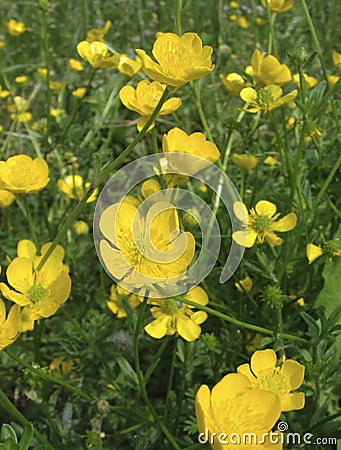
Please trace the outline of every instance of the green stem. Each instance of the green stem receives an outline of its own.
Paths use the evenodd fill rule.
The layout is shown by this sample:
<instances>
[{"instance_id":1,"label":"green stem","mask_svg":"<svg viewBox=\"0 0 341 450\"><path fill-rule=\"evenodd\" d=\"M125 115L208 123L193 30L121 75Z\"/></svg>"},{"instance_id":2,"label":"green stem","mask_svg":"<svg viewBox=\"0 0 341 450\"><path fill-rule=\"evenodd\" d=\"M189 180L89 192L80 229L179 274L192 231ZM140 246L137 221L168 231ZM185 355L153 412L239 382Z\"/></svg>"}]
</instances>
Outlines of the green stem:
<instances>
[{"instance_id":1,"label":"green stem","mask_svg":"<svg viewBox=\"0 0 341 450\"><path fill-rule=\"evenodd\" d=\"M157 140L155 129L156 128L152 128L151 132L152 146L153 152L156 154L160 153L159 152Z\"/></svg>"},{"instance_id":2,"label":"green stem","mask_svg":"<svg viewBox=\"0 0 341 450\"><path fill-rule=\"evenodd\" d=\"M275 33L275 26L274 28L275 23L275 19L276 15L271 13L270 7L268 1L267 3L267 11L269 23L269 35L268 50L268 54L271 54L272 50L272 46L273 48L273 52L276 58L278 57L278 53L276 40Z\"/></svg>"},{"instance_id":3,"label":"green stem","mask_svg":"<svg viewBox=\"0 0 341 450\"><path fill-rule=\"evenodd\" d=\"M28 425L32 425L26 418L15 406L7 397L0 387L0 403L9 415L24 426ZM33 427L33 433L36 438L49 450L55 450L55 449L38 430Z\"/></svg>"},{"instance_id":4,"label":"green stem","mask_svg":"<svg viewBox=\"0 0 341 450\"><path fill-rule=\"evenodd\" d=\"M182 0L176 0L176 22L177 34L180 36L182 36L182 29L181 18Z\"/></svg>"},{"instance_id":5,"label":"green stem","mask_svg":"<svg viewBox=\"0 0 341 450\"><path fill-rule=\"evenodd\" d=\"M138 381L140 393L146 405L154 418L155 421L169 442L175 450L181 450L171 433L168 430L165 424L162 420L149 399L145 385L144 377L140 367L139 350L139 334L141 330L148 299L146 295L139 311L138 318L134 334L134 347L135 369Z\"/></svg>"},{"instance_id":6,"label":"green stem","mask_svg":"<svg viewBox=\"0 0 341 450\"><path fill-rule=\"evenodd\" d=\"M289 209L291 209L293 204L296 189L298 189L298 185L299 171L302 160L302 156L304 147L304 142L306 127L306 121L304 120L302 128L298 147L296 152L295 159L292 171L290 183L290 198Z\"/></svg>"},{"instance_id":7,"label":"green stem","mask_svg":"<svg viewBox=\"0 0 341 450\"><path fill-rule=\"evenodd\" d=\"M177 339L174 339L174 344L172 354L171 366L170 366L168 383L167 387L167 391L165 401L165 408L164 419L166 422L167 416L167 411L169 404L170 394L172 389L174 376L175 365L176 359L177 343Z\"/></svg>"},{"instance_id":8,"label":"green stem","mask_svg":"<svg viewBox=\"0 0 341 450\"><path fill-rule=\"evenodd\" d=\"M82 99L79 99L71 117L71 118L62 135L59 141L59 144L63 143L65 138L67 135L80 108L80 106L84 97L90 92L91 88L91 84L94 78L97 69L93 69L92 71L86 87L86 90Z\"/></svg>"},{"instance_id":9,"label":"green stem","mask_svg":"<svg viewBox=\"0 0 341 450\"><path fill-rule=\"evenodd\" d=\"M317 52L321 65L323 71L324 77L328 85L328 77L326 68L324 60L319 42L310 14L305 0L300 0L304 13L307 22L315 45Z\"/></svg>"},{"instance_id":10,"label":"green stem","mask_svg":"<svg viewBox=\"0 0 341 450\"><path fill-rule=\"evenodd\" d=\"M202 106L200 92L200 82L195 84L191 81L190 83L195 99L197 110L201 121L205 132L209 140L214 143L214 141L207 122Z\"/></svg>"},{"instance_id":11,"label":"green stem","mask_svg":"<svg viewBox=\"0 0 341 450\"><path fill-rule=\"evenodd\" d=\"M142 139L157 116L163 104L167 99L169 92L167 88L166 88L156 107L144 126L135 138L115 160L103 167L96 178L82 198L73 210L57 234L52 244L44 255L37 268L37 270L41 270L41 269L51 254L67 231L72 225L74 221L83 208L86 202L96 188L113 170L117 168L132 151L135 147Z\"/></svg>"},{"instance_id":12,"label":"green stem","mask_svg":"<svg viewBox=\"0 0 341 450\"><path fill-rule=\"evenodd\" d=\"M42 11L43 23L43 42L44 54L46 73L46 120L45 141L45 145L47 149L49 144L48 140L50 128L50 123L51 119L50 115L51 103L50 77L50 62L49 41L48 26L47 13L44 11Z\"/></svg>"},{"instance_id":13,"label":"green stem","mask_svg":"<svg viewBox=\"0 0 341 450\"><path fill-rule=\"evenodd\" d=\"M179 300L184 303L206 312L223 320L238 326L258 332L264 334L274 336L274 331L255 325L240 321L232 317L215 310L209 307L204 306L197 303L189 300L183 297L179 297ZM293 335L283 333L281 336L286 339L302 343L303 344L309 344L309 341L303 338L298 337Z\"/></svg>"},{"instance_id":14,"label":"green stem","mask_svg":"<svg viewBox=\"0 0 341 450\"><path fill-rule=\"evenodd\" d=\"M30 232L31 237L38 251L40 248L40 246L38 238L33 221L29 205L28 204L27 196L25 193L22 197L26 213L26 218L29 226Z\"/></svg>"},{"instance_id":15,"label":"green stem","mask_svg":"<svg viewBox=\"0 0 341 450\"><path fill-rule=\"evenodd\" d=\"M66 382L60 379L48 374L44 372L39 369L32 367L32 365L26 362L18 357L9 349L5 349L4 351L8 356L14 360L23 367L27 368L30 372L34 373L44 379L52 382L53 383L63 387L71 391L75 394L91 403L95 400L91 395L86 394L77 388Z\"/></svg>"}]
</instances>

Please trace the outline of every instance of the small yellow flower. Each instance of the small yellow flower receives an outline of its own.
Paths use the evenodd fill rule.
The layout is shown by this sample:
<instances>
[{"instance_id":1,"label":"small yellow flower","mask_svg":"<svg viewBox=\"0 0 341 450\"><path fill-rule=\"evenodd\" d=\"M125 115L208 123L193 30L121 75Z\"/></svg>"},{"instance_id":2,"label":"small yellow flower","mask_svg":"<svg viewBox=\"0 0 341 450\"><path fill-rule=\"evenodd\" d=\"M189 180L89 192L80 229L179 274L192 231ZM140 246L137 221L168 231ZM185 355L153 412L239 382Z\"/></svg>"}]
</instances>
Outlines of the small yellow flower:
<instances>
[{"instance_id":1,"label":"small yellow flower","mask_svg":"<svg viewBox=\"0 0 341 450\"><path fill-rule=\"evenodd\" d=\"M151 313L155 320L145 327L145 331L154 338L159 339L167 335L172 335L177 334L189 342L199 338L201 331L200 324L204 322L207 318L207 313L200 311L193 312L193 307L184 303L177 299L171 298L162 298L160 299L154 299L149 302L156 306L151 308ZM183 297L204 306L208 303L208 297L205 291L201 287L197 286L188 291Z\"/></svg>"},{"instance_id":2,"label":"small yellow flower","mask_svg":"<svg viewBox=\"0 0 341 450\"><path fill-rule=\"evenodd\" d=\"M110 299L106 303L107 307L109 308L111 312L117 316L117 318L123 318L128 316L123 305L122 301L125 300L130 307L135 310L140 303L143 298L131 293L122 287L118 285L112 285L110 289Z\"/></svg>"},{"instance_id":3,"label":"small yellow flower","mask_svg":"<svg viewBox=\"0 0 341 450\"><path fill-rule=\"evenodd\" d=\"M152 113L166 88L166 86L156 81L151 82L147 80L141 80L135 89L129 85L124 86L119 92L119 96L122 102L125 107L136 112L142 116L137 123L137 127L140 132ZM163 105L158 115L167 115L177 110L181 105L181 99L175 97L167 100ZM152 123L148 131L155 125Z\"/></svg>"},{"instance_id":4,"label":"small yellow flower","mask_svg":"<svg viewBox=\"0 0 341 450\"><path fill-rule=\"evenodd\" d=\"M303 307L305 304L304 298L303 297L296 300L296 301L299 306Z\"/></svg>"},{"instance_id":5,"label":"small yellow flower","mask_svg":"<svg viewBox=\"0 0 341 450\"><path fill-rule=\"evenodd\" d=\"M238 17L236 14L232 14L229 16L229 20L234 21L236 21Z\"/></svg>"},{"instance_id":6,"label":"small yellow flower","mask_svg":"<svg viewBox=\"0 0 341 450\"><path fill-rule=\"evenodd\" d=\"M148 179L142 183L141 190L141 192L144 198L147 198L153 194L160 191L161 189L161 187L158 181L154 179Z\"/></svg>"},{"instance_id":7,"label":"small yellow flower","mask_svg":"<svg viewBox=\"0 0 341 450\"><path fill-rule=\"evenodd\" d=\"M238 8L239 7L239 3L236 1L233 0L229 2L230 7L234 9Z\"/></svg>"},{"instance_id":8,"label":"small yellow flower","mask_svg":"<svg viewBox=\"0 0 341 450\"><path fill-rule=\"evenodd\" d=\"M210 391L207 385L201 385L195 397L195 408L200 436L204 436L211 445L212 449L219 450L238 448L246 450L267 449L279 450L283 448L268 441L264 437L273 427L280 416L281 404L279 397L269 390L253 388L250 380L244 375L237 373L230 373L223 377ZM239 437L242 443L243 436L254 436L256 440L251 440L244 445L239 443L235 440L236 445L231 444L229 440L230 436ZM263 445L257 443L262 441Z\"/></svg>"},{"instance_id":9,"label":"small yellow flower","mask_svg":"<svg viewBox=\"0 0 341 450\"><path fill-rule=\"evenodd\" d=\"M273 349L257 350L252 356L250 364L243 364L237 368L237 372L247 377L251 382L253 387L267 390L277 395L281 402L281 412L303 409L305 402L305 397L303 392L295 392L303 383L305 370L304 366L294 360L289 359L285 359L279 367L276 355Z\"/></svg>"},{"instance_id":10,"label":"small yellow flower","mask_svg":"<svg viewBox=\"0 0 341 450\"><path fill-rule=\"evenodd\" d=\"M252 288L253 284L252 280L249 276L235 283L235 286L239 292L250 292Z\"/></svg>"},{"instance_id":11,"label":"small yellow flower","mask_svg":"<svg viewBox=\"0 0 341 450\"><path fill-rule=\"evenodd\" d=\"M87 41L81 41L77 46L77 50L80 56L90 64L94 69L113 68L117 68L120 59L120 55L116 54L111 56L108 53L108 48L106 44L102 42L98 41L89 42Z\"/></svg>"},{"instance_id":12,"label":"small yellow flower","mask_svg":"<svg viewBox=\"0 0 341 450\"><path fill-rule=\"evenodd\" d=\"M38 271L37 268L43 256L47 251L51 243L44 244L41 249L41 256L37 256L37 250L33 242L26 240L22 240L18 242L17 251L18 256L11 261L6 271L7 281L15 290L11 289L4 283L0 283L0 288L1 292L4 297L22 307L28 321L37 320L48 317L54 314L58 309L69 297L71 288L71 280L69 274L69 267L63 264L64 252L63 248L59 245L52 253L42 268Z\"/></svg>"},{"instance_id":13,"label":"small yellow flower","mask_svg":"<svg viewBox=\"0 0 341 450\"><path fill-rule=\"evenodd\" d=\"M256 113L259 111L263 111L266 113L275 109L285 104L292 102L296 98L297 94L297 90L294 90L287 94L283 96L283 91L278 85L271 84L257 90L251 87L245 88L240 92L240 96L244 101L248 103L250 107L244 110L251 113Z\"/></svg>"},{"instance_id":14,"label":"small yellow flower","mask_svg":"<svg viewBox=\"0 0 341 450\"><path fill-rule=\"evenodd\" d=\"M78 72L80 72L84 70L84 68L81 62L74 58L70 58L68 62L69 62L69 67L70 65L71 70Z\"/></svg>"},{"instance_id":15,"label":"small yellow flower","mask_svg":"<svg viewBox=\"0 0 341 450\"><path fill-rule=\"evenodd\" d=\"M180 231L178 213L173 205L165 201L158 201L152 204L147 211L142 211L130 202L125 201L111 205L103 211L98 225L104 237L100 242L100 254L107 271L117 280L123 280L126 286L142 288L156 279L159 283L166 282L168 278L178 277L185 271L194 257L195 241L192 233Z\"/></svg>"},{"instance_id":16,"label":"small yellow flower","mask_svg":"<svg viewBox=\"0 0 341 450\"><path fill-rule=\"evenodd\" d=\"M11 36L17 37L24 33L26 30L26 28L23 22L17 21L13 19L11 19L6 23L7 29L8 31Z\"/></svg>"},{"instance_id":17,"label":"small yellow flower","mask_svg":"<svg viewBox=\"0 0 341 450\"><path fill-rule=\"evenodd\" d=\"M288 11L288 10L292 8L294 1L295 0L261 0L261 2L264 8L266 8L268 3L272 13L275 14Z\"/></svg>"},{"instance_id":18,"label":"small yellow flower","mask_svg":"<svg viewBox=\"0 0 341 450\"><path fill-rule=\"evenodd\" d=\"M248 23L247 19L243 16L239 18L237 22L239 27L240 27L244 29L245 29L249 28L249 21Z\"/></svg>"},{"instance_id":19,"label":"small yellow flower","mask_svg":"<svg viewBox=\"0 0 341 450\"><path fill-rule=\"evenodd\" d=\"M5 47L5 42L0 40L0 50Z\"/></svg>"},{"instance_id":20,"label":"small yellow flower","mask_svg":"<svg viewBox=\"0 0 341 450\"><path fill-rule=\"evenodd\" d=\"M220 156L220 152L215 144L207 140L204 134L200 132L196 132L189 135L184 131L177 127L175 127L166 134L164 134L162 142L162 149L168 161L172 167L178 170L183 174L191 175L205 168L211 163L216 162ZM193 155L197 157L195 161L189 163L187 159L182 156L181 153Z\"/></svg>"},{"instance_id":21,"label":"small yellow flower","mask_svg":"<svg viewBox=\"0 0 341 450\"><path fill-rule=\"evenodd\" d=\"M333 50L332 55L333 63L335 67L339 70L341 70L341 53L336 52L338 51Z\"/></svg>"},{"instance_id":22,"label":"small yellow flower","mask_svg":"<svg viewBox=\"0 0 341 450\"><path fill-rule=\"evenodd\" d=\"M127 77L130 78L137 74L142 68L143 65L140 57L136 56L135 59L131 59L126 55L121 53L120 58L118 65L118 71Z\"/></svg>"},{"instance_id":23,"label":"small yellow flower","mask_svg":"<svg viewBox=\"0 0 341 450\"><path fill-rule=\"evenodd\" d=\"M310 265L316 259L322 255L325 254L331 259L335 256L341 256L341 250L339 247L338 243L338 239L333 240L325 241L324 241L322 245L320 246L315 245L311 243L308 243L306 247L306 254Z\"/></svg>"},{"instance_id":24,"label":"small yellow flower","mask_svg":"<svg viewBox=\"0 0 341 450\"><path fill-rule=\"evenodd\" d=\"M253 53L251 59L251 64L253 76L257 87L263 87L266 85L274 84L280 86L290 82L292 78L291 73L289 69L286 65L280 63L277 58L271 55L266 56L266 52L262 53L257 49Z\"/></svg>"},{"instance_id":25,"label":"small yellow flower","mask_svg":"<svg viewBox=\"0 0 341 450\"><path fill-rule=\"evenodd\" d=\"M86 88L85 87L82 87L75 89L72 93L73 96L79 99L82 99L84 96L86 92Z\"/></svg>"},{"instance_id":26,"label":"small yellow flower","mask_svg":"<svg viewBox=\"0 0 341 450\"><path fill-rule=\"evenodd\" d=\"M327 74L328 82L329 86L332 87L338 82L339 78L339 76L334 75L330 74L328 76ZM0 93L1 95L1 91Z\"/></svg>"},{"instance_id":27,"label":"small yellow flower","mask_svg":"<svg viewBox=\"0 0 341 450\"><path fill-rule=\"evenodd\" d=\"M277 164L277 162L276 158L270 155L265 158L264 163L266 165L273 166Z\"/></svg>"},{"instance_id":28,"label":"small yellow flower","mask_svg":"<svg viewBox=\"0 0 341 450\"><path fill-rule=\"evenodd\" d=\"M53 93L58 94L66 87L66 83L65 82L51 81L49 85L50 88Z\"/></svg>"},{"instance_id":29,"label":"small yellow flower","mask_svg":"<svg viewBox=\"0 0 341 450\"><path fill-rule=\"evenodd\" d=\"M41 77L44 80L46 80L47 74L47 69L45 68L39 68L38 67L37 72Z\"/></svg>"},{"instance_id":30,"label":"small yellow flower","mask_svg":"<svg viewBox=\"0 0 341 450\"><path fill-rule=\"evenodd\" d=\"M20 331L19 327L20 319L20 307L17 305L13 305L10 310L6 319L6 308L4 302L0 298L0 351L6 347L14 342L18 336Z\"/></svg>"},{"instance_id":31,"label":"small yellow flower","mask_svg":"<svg viewBox=\"0 0 341 450\"><path fill-rule=\"evenodd\" d=\"M77 235L85 235L89 233L89 225L85 222L81 220L79 220L74 223L73 227Z\"/></svg>"},{"instance_id":32,"label":"small yellow flower","mask_svg":"<svg viewBox=\"0 0 341 450\"><path fill-rule=\"evenodd\" d=\"M318 80L314 77L307 75L309 74L303 73L303 76L306 82L306 85L307 89L310 89L314 87L318 82ZM300 85L300 79L299 74L294 74L293 76L293 80L299 87Z\"/></svg>"},{"instance_id":33,"label":"small yellow flower","mask_svg":"<svg viewBox=\"0 0 341 450\"><path fill-rule=\"evenodd\" d=\"M214 66L211 59L212 47L208 46L202 46L202 42L199 36L195 33L186 33L181 37L173 33L163 33L157 37L153 47L152 53L157 62L155 62L148 56L144 50L139 49L135 51L141 58L143 62L143 70L151 79L167 85L175 90L189 81L200 78L208 74L213 70Z\"/></svg>"},{"instance_id":34,"label":"small yellow flower","mask_svg":"<svg viewBox=\"0 0 341 450\"><path fill-rule=\"evenodd\" d=\"M240 91L244 88L250 86L250 84L246 82L245 81L243 77L237 73L231 72L233 73L229 73L226 77L222 74L220 74L220 79L227 90L231 95L239 95Z\"/></svg>"},{"instance_id":35,"label":"small yellow flower","mask_svg":"<svg viewBox=\"0 0 341 450\"><path fill-rule=\"evenodd\" d=\"M282 239L277 236L274 232L286 232L295 228L297 220L295 213L290 213L279 220L277 220L279 213L276 214L276 205L263 199L256 204L255 209L251 209L249 214L246 207L242 202L234 202L234 212L237 217L244 225L245 230L234 232L232 236L237 244L248 248L252 247L257 239L257 243L263 243L265 238L271 247L282 244Z\"/></svg>"},{"instance_id":36,"label":"small yellow flower","mask_svg":"<svg viewBox=\"0 0 341 450\"><path fill-rule=\"evenodd\" d=\"M21 84L25 84L27 82L28 78L26 75L21 75L23 76L17 76L14 80L16 83Z\"/></svg>"},{"instance_id":37,"label":"small yellow flower","mask_svg":"<svg viewBox=\"0 0 341 450\"><path fill-rule=\"evenodd\" d=\"M86 191L91 185L90 181L84 184L83 178L79 175L67 175L63 180L61 179L58 180L57 183L58 188L71 199L78 200L82 198ZM98 190L96 188L95 190L88 199L87 202L88 203L95 201L97 197Z\"/></svg>"},{"instance_id":38,"label":"small yellow flower","mask_svg":"<svg viewBox=\"0 0 341 450\"><path fill-rule=\"evenodd\" d=\"M64 109L56 109L54 108L50 110L50 115L56 119L56 120L60 119L64 117L66 117L66 113Z\"/></svg>"},{"instance_id":39,"label":"small yellow flower","mask_svg":"<svg viewBox=\"0 0 341 450\"><path fill-rule=\"evenodd\" d=\"M234 164L235 164L243 171L247 171L251 170L257 166L258 162L258 158L252 155L244 154L238 154L234 153L232 156L232 160Z\"/></svg>"},{"instance_id":40,"label":"small yellow flower","mask_svg":"<svg viewBox=\"0 0 341 450\"><path fill-rule=\"evenodd\" d=\"M15 156L8 158L7 161L0 161L0 189L5 189L14 193L22 193L20 194L34 193L38 192L46 186L50 180L48 176L48 166L45 160L39 157L32 160L32 158L26 155L15 155Z\"/></svg>"},{"instance_id":41,"label":"small yellow flower","mask_svg":"<svg viewBox=\"0 0 341 450\"><path fill-rule=\"evenodd\" d=\"M262 17L258 17L255 19L255 23L259 26L261 26L265 23L264 19L260 18Z\"/></svg>"},{"instance_id":42,"label":"small yellow flower","mask_svg":"<svg viewBox=\"0 0 341 450\"><path fill-rule=\"evenodd\" d=\"M0 208L6 208L10 206L16 199L16 197L12 192L2 189L0 189ZM0 184L1 186L1 182L0 180Z\"/></svg>"},{"instance_id":43,"label":"small yellow flower","mask_svg":"<svg viewBox=\"0 0 341 450\"><path fill-rule=\"evenodd\" d=\"M91 43L95 41L98 41L102 42L105 35L106 35L109 30L111 26L111 21L107 20L104 25L104 27L93 28L88 31L86 37L86 41L90 42Z\"/></svg>"},{"instance_id":44,"label":"small yellow flower","mask_svg":"<svg viewBox=\"0 0 341 450\"><path fill-rule=\"evenodd\" d=\"M67 360L65 356L61 356L63 357L57 357L52 360L49 366L49 374L55 376L62 376L62 374L73 371L75 370L80 361L80 359L79 358L75 358L68 360Z\"/></svg>"},{"instance_id":45,"label":"small yellow flower","mask_svg":"<svg viewBox=\"0 0 341 450\"><path fill-rule=\"evenodd\" d=\"M0 98L5 98L9 96L10 94L11 93L7 90L2 90L1 85L0 88Z\"/></svg>"},{"instance_id":46,"label":"small yellow flower","mask_svg":"<svg viewBox=\"0 0 341 450\"><path fill-rule=\"evenodd\" d=\"M29 122L32 118L32 114L26 110L29 108L25 99L19 96L15 96L17 97L14 97L14 104L7 107L7 109L10 114L10 118L13 120L17 120L20 122L24 123Z\"/></svg>"}]
</instances>

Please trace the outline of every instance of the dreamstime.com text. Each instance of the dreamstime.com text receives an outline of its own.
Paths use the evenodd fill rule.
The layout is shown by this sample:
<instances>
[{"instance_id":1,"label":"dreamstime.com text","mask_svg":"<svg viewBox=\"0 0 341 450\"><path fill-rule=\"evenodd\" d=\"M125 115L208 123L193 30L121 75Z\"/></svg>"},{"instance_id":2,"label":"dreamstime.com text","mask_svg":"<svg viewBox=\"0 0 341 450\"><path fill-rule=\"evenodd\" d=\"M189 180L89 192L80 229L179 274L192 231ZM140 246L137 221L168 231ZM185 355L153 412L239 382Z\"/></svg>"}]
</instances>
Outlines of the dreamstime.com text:
<instances>
[{"instance_id":1,"label":"dreamstime.com text","mask_svg":"<svg viewBox=\"0 0 341 450\"><path fill-rule=\"evenodd\" d=\"M257 445L266 443L292 445L336 445L337 441L336 437L316 437L311 433L306 433L302 434L291 432L287 432L288 426L286 422L280 422L278 425L278 430L268 432L258 436L254 433L246 433L242 434L234 433L229 434L223 432L217 433L211 432L207 429L203 432L199 433L198 438L199 443L204 444L211 444L218 443L222 445L226 445L230 444L235 445Z\"/></svg>"}]
</instances>

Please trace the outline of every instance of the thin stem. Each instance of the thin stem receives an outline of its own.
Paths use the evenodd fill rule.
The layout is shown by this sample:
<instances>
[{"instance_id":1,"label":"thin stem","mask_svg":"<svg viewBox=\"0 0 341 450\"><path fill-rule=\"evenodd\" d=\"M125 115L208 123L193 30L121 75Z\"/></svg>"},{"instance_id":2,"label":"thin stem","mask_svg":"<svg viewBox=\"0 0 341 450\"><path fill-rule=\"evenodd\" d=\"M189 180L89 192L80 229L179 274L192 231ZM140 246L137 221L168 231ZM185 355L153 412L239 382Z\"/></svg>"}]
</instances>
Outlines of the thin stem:
<instances>
[{"instance_id":1,"label":"thin stem","mask_svg":"<svg viewBox=\"0 0 341 450\"><path fill-rule=\"evenodd\" d=\"M268 54L271 54L272 50L272 46L273 48L273 52L276 57L278 57L277 42L276 44L275 30L274 26L275 22L275 14L272 14L271 11L268 1L266 6L269 23L269 35L268 42Z\"/></svg>"},{"instance_id":2,"label":"thin stem","mask_svg":"<svg viewBox=\"0 0 341 450\"><path fill-rule=\"evenodd\" d=\"M22 197L26 213L26 218L29 226L30 232L31 237L38 251L40 248L40 246L38 238L33 221L29 205L28 204L27 195L24 194Z\"/></svg>"},{"instance_id":3,"label":"thin stem","mask_svg":"<svg viewBox=\"0 0 341 450\"><path fill-rule=\"evenodd\" d=\"M200 92L200 82L195 84L194 84L191 80L190 85L194 94L197 110L201 121L205 132L208 138L211 142L214 142L213 138L208 125L202 106Z\"/></svg>"},{"instance_id":4,"label":"thin stem","mask_svg":"<svg viewBox=\"0 0 341 450\"><path fill-rule=\"evenodd\" d=\"M144 377L140 367L139 350L139 334L141 330L147 303L148 298L146 295L139 311L138 318L134 334L134 347L135 369L138 381L140 393L146 405L154 418L160 429L168 440L172 446L176 450L181 450L171 433L170 433L149 399L145 385Z\"/></svg>"},{"instance_id":5,"label":"thin stem","mask_svg":"<svg viewBox=\"0 0 341 450\"><path fill-rule=\"evenodd\" d=\"M9 349L5 349L4 351L8 356L27 369L31 372L34 373L42 378L52 382L53 383L61 386L71 391L80 397L81 397L89 402L93 402L95 399L90 395L86 394L77 388L66 382L60 379L46 373L36 368L32 367L32 365L26 362L18 357Z\"/></svg>"},{"instance_id":6,"label":"thin stem","mask_svg":"<svg viewBox=\"0 0 341 450\"><path fill-rule=\"evenodd\" d=\"M173 347L171 364L169 372L169 377L168 381L166 397L165 402L165 407L164 420L166 420L167 416L167 411L171 392L173 384L175 365L176 359L177 343L177 339L174 339L174 343Z\"/></svg>"},{"instance_id":7,"label":"thin stem","mask_svg":"<svg viewBox=\"0 0 341 450\"><path fill-rule=\"evenodd\" d=\"M167 99L169 92L167 88L166 88L154 110L142 129L135 138L116 159L101 169L98 175L69 216L57 234L52 244L42 258L36 270L41 270L41 269L51 254L67 231L72 225L74 221L83 208L86 202L96 188L113 170L117 168L122 161L130 154L135 147L142 139L157 116L163 104Z\"/></svg>"},{"instance_id":8,"label":"thin stem","mask_svg":"<svg viewBox=\"0 0 341 450\"><path fill-rule=\"evenodd\" d=\"M181 18L182 0L176 0L176 22L177 34L180 36L182 36L182 29Z\"/></svg>"},{"instance_id":9,"label":"thin stem","mask_svg":"<svg viewBox=\"0 0 341 450\"><path fill-rule=\"evenodd\" d=\"M19 410L15 406L7 397L0 387L0 403L9 415L24 426L29 425L33 426ZM37 429L33 427L33 433L36 438L43 444L44 444L47 450L56 450Z\"/></svg>"},{"instance_id":10,"label":"thin stem","mask_svg":"<svg viewBox=\"0 0 341 450\"><path fill-rule=\"evenodd\" d=\"M326 80L328 84L328 77L326 68L321 49L319 42L310 14L305 0L300 0L304 13L309 28L316 48L317 52L322 68L325 80Z\"/></svg>"},{"instance_id":11,"label":"thin stem","mask_svg":"<svg viewBox=\"0 0 341 450\"><path fill-rule=\"evenodd\" d=\"M181 302L197 308L198 309L206 312L223 320L238 326L265 334L273 336L274 332L271 330L255 325L240 321L232 317L215 310L209 307L204 306L197 303L189 300L183 297L178 297ZM293 335L283 333L281 336L284 338L305 344L309 344L309 341L303 338L298 337Z\"/></svg>"},{"instance_id":12,"label":"thin stem","mask_svg":"<svg viewBox=\"0 0 341 450\"><path fill-rule=\"evenodd\" d=\"M48 141L50 126L51 116L50 118L51 101L50 78L50 62L49 41L48 26L47 13L44 11L42 11L43 23L43 42L46 76L46 120L45 139L45 143L46 149L49 145Z\"/></svg>"}]
</instances>

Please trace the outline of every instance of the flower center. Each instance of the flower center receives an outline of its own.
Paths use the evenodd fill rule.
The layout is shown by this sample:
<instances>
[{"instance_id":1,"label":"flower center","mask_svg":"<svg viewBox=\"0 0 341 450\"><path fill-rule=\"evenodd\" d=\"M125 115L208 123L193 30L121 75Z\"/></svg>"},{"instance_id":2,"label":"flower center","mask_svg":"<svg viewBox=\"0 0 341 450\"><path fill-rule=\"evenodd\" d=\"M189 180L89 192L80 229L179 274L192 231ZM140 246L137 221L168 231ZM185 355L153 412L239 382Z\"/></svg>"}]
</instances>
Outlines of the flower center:
<instances>
[{"instance_id":1,"label":"flower center","mask_svg":"<svg viewBox=\"0 0 341 450\"><path fill-rule=\"evenodd\" d=\"M287 381L287 378L281 374L280 369L276 367L277 368L266 369L260 372L257 378L258 384L259 382L260 387L271 391L275 393L281 398L290 391L290 388Z\"/></svg>"},{"instance_id":2,"label":"flower center","mask_svg":"<svg viewBox=\"0 0 341 450\"><path fill-rule=\"evenodd\" d=\"M324 253L331 257L337 254L340 250L336 241L334 240L330 240L325 242L322 244L323 253Z\"/></svg>"},{"instance_id":3,"label":"flower center","mask_svg":"<svg viewBox=\"0 0 341 450\"><path fill-rule=\"evenodd\" d=\"M32 285L28 291L29 296L31 300L35 303L40 301L46 294L46 290L40 283Z\"/></svg>"},{"instance_id":4,"label":"flower center","mask_svg":"<svg viewBox=\"0 0 341 450\"><path fill-rule=\"evenodd\" d=\"M267 106L271 105L274 101L274 98L270 90L262 88L258 90L257 95L257 101L259 106Z\"/></svg>"},{"instance_id":5,"label":"flower center","mask_svg":"<svg viewBox=\"0 0 341 450\"><path fill-rule=\"evenodd\" d=\"M172 315L176 314L182 306L182 303L170 298L167 299L166 298L163 306L165 313L165 314Z\"/></svg>"},{"instance_id":6,"label":"flower center","mask_svg":"<svg viewBox=\"0 0 341 450\"><path fill-rule=\"evenodd\" d=\"M270 217L265 215L259 215L261 216L256 216L253 221L252 228L258 233L263 233L271 229L272 221Z\"/></svg>"}]
</instances>

